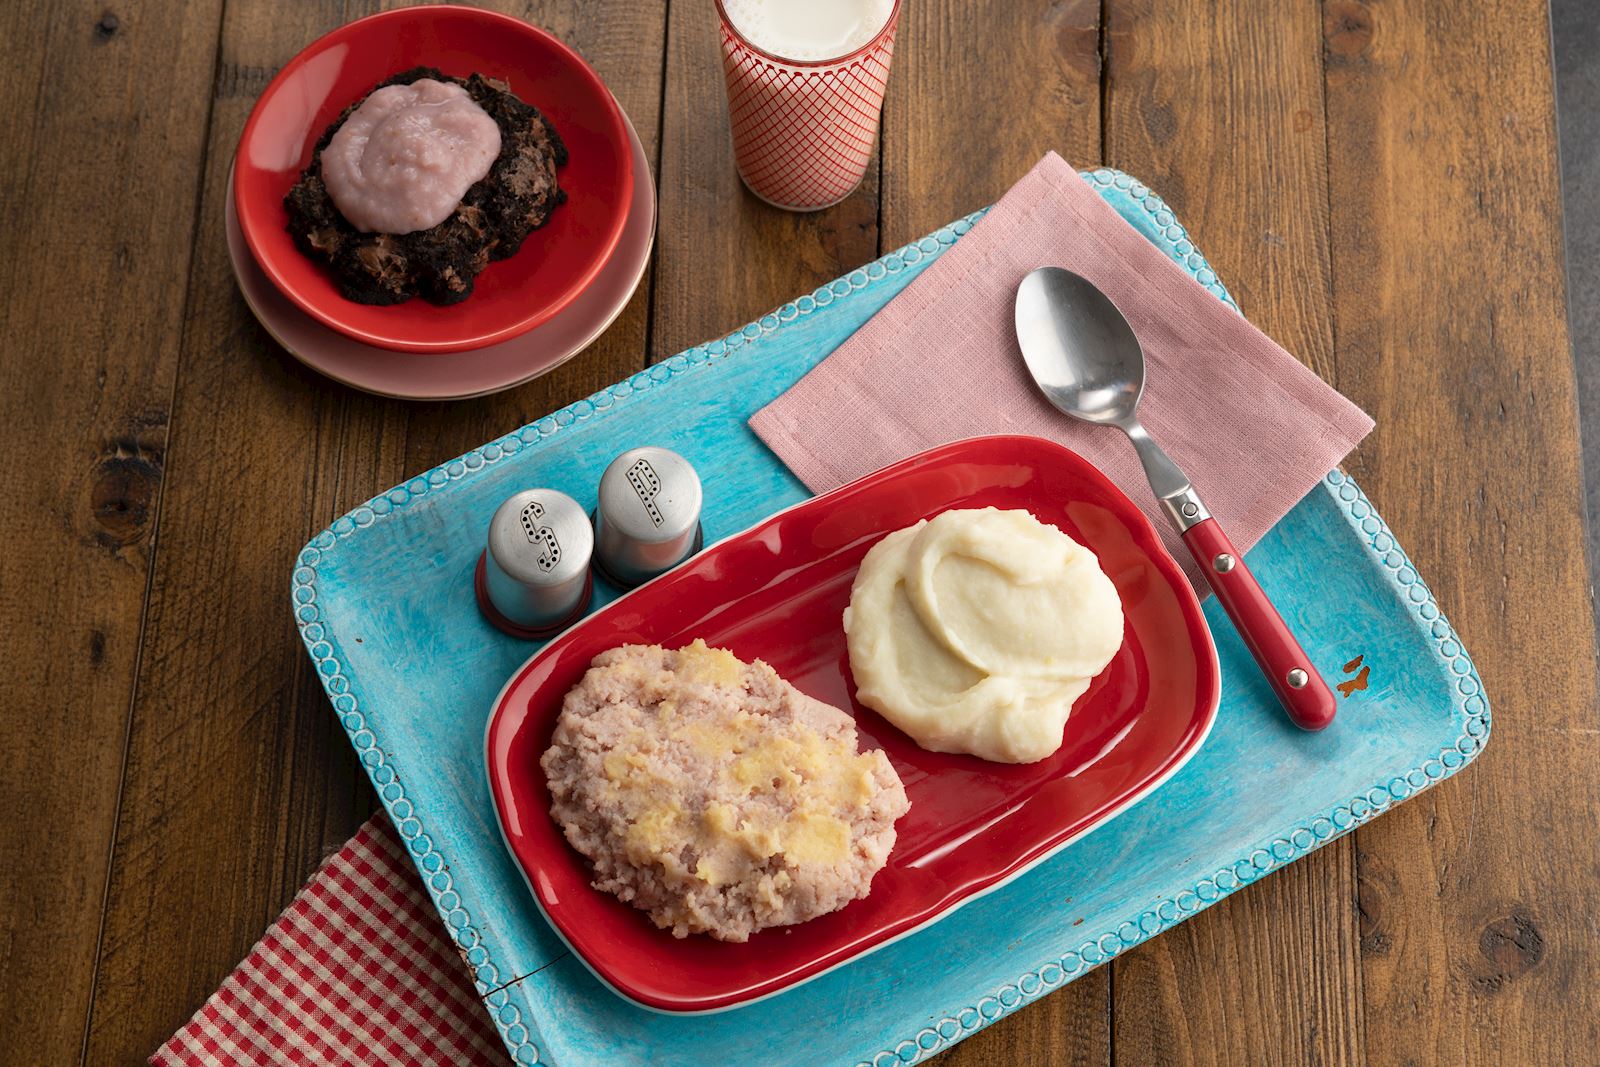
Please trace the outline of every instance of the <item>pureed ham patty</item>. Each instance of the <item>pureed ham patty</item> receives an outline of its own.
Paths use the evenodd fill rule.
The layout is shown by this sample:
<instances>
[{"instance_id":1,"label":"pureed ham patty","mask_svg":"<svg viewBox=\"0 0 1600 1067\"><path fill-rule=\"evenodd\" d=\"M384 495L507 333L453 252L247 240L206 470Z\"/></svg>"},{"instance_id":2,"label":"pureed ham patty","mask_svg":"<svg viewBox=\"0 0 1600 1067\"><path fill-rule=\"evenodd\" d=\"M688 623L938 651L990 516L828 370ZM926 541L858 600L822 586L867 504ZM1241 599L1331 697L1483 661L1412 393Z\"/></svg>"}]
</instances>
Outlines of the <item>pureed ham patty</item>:
<instances>
[{"instance_id":1,"label":"pureed ham patty","mask_svg":"<svg viewBox=\"0 0 1600 1067\"><path fill-rule=\"evenodd\" d=\"M594 886L640 908L679 938L702 931L723 941L743 941L760 928L803 922L865 896L895 843L894 822L910 808L902 783L882 751L857 752L856 724L848 714L798 692L761 660L749 665L698 640L680 650L633 644L603 652L565 699L551 745L541 759L552 795L552 814L570 843L594 865Z\"/></svg>"}]
</instances>

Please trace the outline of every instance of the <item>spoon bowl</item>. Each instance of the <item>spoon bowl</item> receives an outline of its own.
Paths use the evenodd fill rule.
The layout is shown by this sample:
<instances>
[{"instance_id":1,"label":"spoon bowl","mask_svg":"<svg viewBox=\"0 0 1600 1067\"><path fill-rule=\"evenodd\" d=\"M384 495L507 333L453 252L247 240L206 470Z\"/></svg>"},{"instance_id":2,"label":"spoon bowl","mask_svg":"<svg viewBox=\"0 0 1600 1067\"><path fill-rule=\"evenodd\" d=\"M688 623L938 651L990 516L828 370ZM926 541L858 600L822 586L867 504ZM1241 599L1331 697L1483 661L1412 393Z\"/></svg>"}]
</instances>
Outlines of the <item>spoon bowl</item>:
<instances>
[{"instance_id":1,"label":"spoon bowl","mask_svg":"<svg viewBox=\"0 0 1600 1067\"><path fill-rule=\"evenodd\" d=\"M1090 423L1120 425L1132 421L1145 383L1145 360L1136 335L1118 308L1097 286L1075 273L1056 267L1042 267L1030 272L1019 286L1015 304L1015 323L1023 358L1031 374L1049 401L1064 413Z\"/></svg>"}]
</instances>

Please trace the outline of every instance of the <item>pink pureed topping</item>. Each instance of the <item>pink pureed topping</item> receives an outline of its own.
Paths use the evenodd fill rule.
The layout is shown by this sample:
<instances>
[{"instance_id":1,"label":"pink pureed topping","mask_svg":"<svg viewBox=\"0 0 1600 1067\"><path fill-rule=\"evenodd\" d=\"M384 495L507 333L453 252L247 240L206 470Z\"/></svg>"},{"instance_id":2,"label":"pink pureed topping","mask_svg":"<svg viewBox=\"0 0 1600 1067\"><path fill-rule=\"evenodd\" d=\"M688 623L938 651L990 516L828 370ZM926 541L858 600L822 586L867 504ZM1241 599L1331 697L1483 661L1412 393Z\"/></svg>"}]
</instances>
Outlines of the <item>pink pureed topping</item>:
<instances>
[{"instance_id":1,"label":"pink pureed topping","mask_svg":"<svg viewBox=\"0 0 1600 1067\"><path fill-rule=\"evenodd\" d=\"M500 152L501 138L497 124L459 85L424 78L408 85L389 86L374 91L337 131L321 155L322 178L334 204L352 226L364 232L404 234L439 225L456 209L467 190L486 175Z\"/></svg>"}]
</instances>

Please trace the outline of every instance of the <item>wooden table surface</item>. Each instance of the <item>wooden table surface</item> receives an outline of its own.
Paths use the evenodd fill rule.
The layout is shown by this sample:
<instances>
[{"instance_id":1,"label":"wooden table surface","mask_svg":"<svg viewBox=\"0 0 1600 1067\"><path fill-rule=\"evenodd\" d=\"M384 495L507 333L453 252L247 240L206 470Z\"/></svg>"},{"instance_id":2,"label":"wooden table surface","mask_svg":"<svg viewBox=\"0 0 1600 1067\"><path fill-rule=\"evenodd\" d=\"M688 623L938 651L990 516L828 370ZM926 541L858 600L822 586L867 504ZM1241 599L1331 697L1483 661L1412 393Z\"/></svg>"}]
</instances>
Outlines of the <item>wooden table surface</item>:
<instances>
[{"instance_id":1,"label":"wooden table surface","mask_svg":"<svg viewBox=\"0 0 1600 1067\"><path fill-rule=\"evenodd\" d=\"M1349 461L1474 653L1496 713L1492 743L1473 767L1371 824L1248 888L941 1056L943 1064L1580 1064L1600 1061L1600 741L1573 385L1566 330L1547 18L1544 0L907 0L885 112L879 164L851 199L819 215L782 214L745 194L733 170L710 0L544 0L497 4L570 40L605 76L640 130L660 185L660 228L655 265L622 318L591 350L542 380L488 399L442 404L388 402L335 385L293 362L257 325L233 285L222 234L225 176L247 110L273 73L306 42L372 5L270 0L14 0L1 6L0 407L1 648L0 753L0 1062L130 1064L145 1057L200 1005L316 866L375 810L374 797L310 670L287 609L290 560L308 536L369 495L759 313L995 198L1047 149L1138 175L1171 203L1251 318L1372 414L1379 428Z\"/></svg>"}]
</instances>

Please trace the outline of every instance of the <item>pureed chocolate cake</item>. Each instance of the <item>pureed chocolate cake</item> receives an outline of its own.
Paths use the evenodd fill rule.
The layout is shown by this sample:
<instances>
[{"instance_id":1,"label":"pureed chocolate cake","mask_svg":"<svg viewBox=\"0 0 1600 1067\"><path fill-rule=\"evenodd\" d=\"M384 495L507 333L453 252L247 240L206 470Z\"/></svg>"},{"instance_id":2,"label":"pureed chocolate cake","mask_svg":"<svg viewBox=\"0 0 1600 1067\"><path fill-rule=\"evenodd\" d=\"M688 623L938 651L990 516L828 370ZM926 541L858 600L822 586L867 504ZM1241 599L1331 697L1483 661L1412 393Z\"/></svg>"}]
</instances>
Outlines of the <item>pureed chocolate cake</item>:
<instances>
[{"instance_id":1,"label":"pureed chocolate cake","mask_svg":"<svg viewBox=\"0 0 1600 1067\"><path fill-rule=\"evenodd\" d=\"M475 279L491 261L510 257L566 198L555 173L567 160L567 150L557 132L539 110L518 99L505 84L476 73L462 80L426 66L391 76L344 110L319 138L310 163L285 198L290 233L303 254L329 265L342 296L367 305L393 305L418 296L440 305L456 304L471 295ZM483 119L491 120L498 134L498 150L493 153L493 133ZM380 91L396 86L412 89L404 95ZM407 233L371 228L413 226ZM452 209L452 192L466 185ZM481 164L493 154L485 173Z\"/></svg>"}]
</instances>

